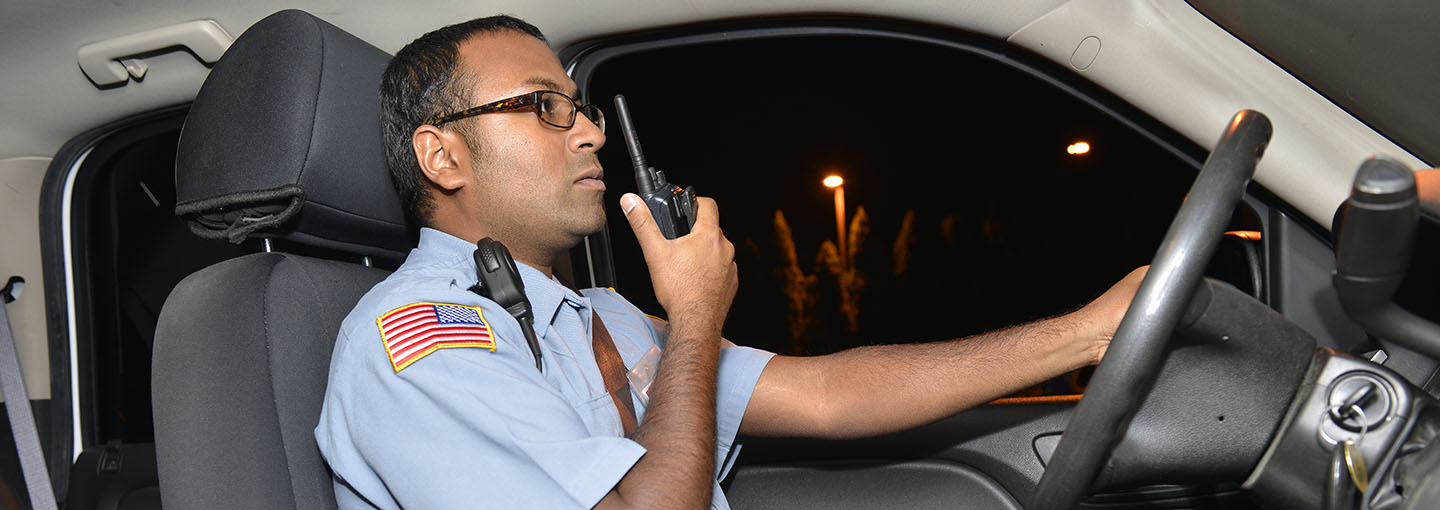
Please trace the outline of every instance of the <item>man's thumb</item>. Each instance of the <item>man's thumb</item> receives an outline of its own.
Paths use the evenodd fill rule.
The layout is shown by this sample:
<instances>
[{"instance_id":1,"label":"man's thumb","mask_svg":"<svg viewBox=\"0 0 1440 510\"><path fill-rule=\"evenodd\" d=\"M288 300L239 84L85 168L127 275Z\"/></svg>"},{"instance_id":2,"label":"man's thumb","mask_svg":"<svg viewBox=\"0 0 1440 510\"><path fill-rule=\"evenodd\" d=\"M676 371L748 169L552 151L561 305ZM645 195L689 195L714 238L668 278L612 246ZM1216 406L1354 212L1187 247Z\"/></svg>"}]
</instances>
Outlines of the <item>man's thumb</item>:
<instances>
[{"instance_id":1,"label":"man's thumb","mask_svg":"<svg viewBox=\"0 0 1440 510\"><path fill-rule=\"evenodd\" d=\"M625 193L620 200L622 211L643 248L660 235L658 228L652 220L649 210L637 194Z\"/></svg>"}]
</instances>

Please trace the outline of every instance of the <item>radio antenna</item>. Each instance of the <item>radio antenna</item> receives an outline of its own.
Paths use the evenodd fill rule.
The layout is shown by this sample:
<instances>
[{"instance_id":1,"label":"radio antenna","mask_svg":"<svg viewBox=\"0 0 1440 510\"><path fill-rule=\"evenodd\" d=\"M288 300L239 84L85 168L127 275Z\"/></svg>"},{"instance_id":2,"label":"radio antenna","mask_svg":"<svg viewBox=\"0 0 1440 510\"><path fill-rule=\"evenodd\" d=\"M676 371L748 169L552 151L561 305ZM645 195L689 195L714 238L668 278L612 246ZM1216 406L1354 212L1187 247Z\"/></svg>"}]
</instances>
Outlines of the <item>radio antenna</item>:
<instances>
[{"instance_id":1,"label":"radio antenna","mask_svg":"<svg viewBox=\"0 0 1440 510\"><path fill-rule=\"evenodd\" d=\"M638 141L638 136L632 122L624 96L617 93L614 99L621 126L622 133L634 167L637 187L640 194L644 195L655 192L658 187L656 177L651 169L647 166L642 150Z\"/></svg>"}]
</instances>

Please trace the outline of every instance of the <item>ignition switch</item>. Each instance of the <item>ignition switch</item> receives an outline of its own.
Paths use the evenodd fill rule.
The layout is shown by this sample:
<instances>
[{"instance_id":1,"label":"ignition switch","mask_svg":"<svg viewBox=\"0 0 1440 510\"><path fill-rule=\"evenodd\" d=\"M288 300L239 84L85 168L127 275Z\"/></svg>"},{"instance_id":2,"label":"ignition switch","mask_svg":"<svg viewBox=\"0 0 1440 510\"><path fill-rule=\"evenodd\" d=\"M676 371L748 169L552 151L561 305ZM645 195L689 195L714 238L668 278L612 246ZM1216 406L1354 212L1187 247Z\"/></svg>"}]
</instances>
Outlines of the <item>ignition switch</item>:
<instances>
[{"instance_id":1,"label":"ignition switch","mask_svg":"<svg viewBox=\"0 0 1440 510\"><path fill-rule=\"evenodd\" d=\"M1331 422L1340 427L1353 432L1373 429L1388 419L1393 406L1393 399L1387 383L1375 375L1364 372L1353 372L1340 377L1331 385L1328 400L1328 405Z\"/></svg>"}]
</instances>

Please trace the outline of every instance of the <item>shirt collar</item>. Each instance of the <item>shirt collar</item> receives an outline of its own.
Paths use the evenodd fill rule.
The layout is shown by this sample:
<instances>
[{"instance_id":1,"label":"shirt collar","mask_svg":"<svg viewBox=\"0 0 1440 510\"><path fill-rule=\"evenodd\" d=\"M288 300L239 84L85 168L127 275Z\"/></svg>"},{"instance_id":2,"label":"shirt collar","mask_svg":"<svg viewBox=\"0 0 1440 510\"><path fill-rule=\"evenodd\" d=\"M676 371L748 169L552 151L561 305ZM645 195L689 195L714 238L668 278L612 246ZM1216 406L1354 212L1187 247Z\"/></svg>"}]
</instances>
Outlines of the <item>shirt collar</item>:
<instances>
[{"instance_id":1,"label":"shirt collar","mask_svg":"<svg viewBox=\"0 0 1440 510\"><path fill-rule=\"evenodd\" d=\"M537 324L551 324L563 303L582 313L589 307L589 300L561 284L554 277L546 277L541 271L517 260L517 267ZM467 271L466 278L459 280L473 283L476 279L473 255L476 245L440 230L422 227L417 247L412 253L407 263L438 263L463 261L461 266Z\"/></svg>"},{"instance_id":2,"label":"shirt collar","mask_svg":"<svg viewBox=\"0 0 1440 510\"><path fill-rule=\"evenodd\" d=\"M563 285L553 277L547 277L540 271L522 262L517 262L517 267L521 275L527 297L530 301L537 325L552 323L564 304L582 314L589 309L589 300Z\"/></svg>"},{"instance_id":3,"label":"shirt collar","mask_svg":"<svg viewBox=\"0 0 1440 510\"><path fill-rule=\"evenodd\" d=\"M418 244L407 259L407 263L440 263L449 262L461 258L470 260L470 263L473 267L473 253L476 247L474 244L447 233L426 227L422 227Z\"/></svg>"}]
</instances>

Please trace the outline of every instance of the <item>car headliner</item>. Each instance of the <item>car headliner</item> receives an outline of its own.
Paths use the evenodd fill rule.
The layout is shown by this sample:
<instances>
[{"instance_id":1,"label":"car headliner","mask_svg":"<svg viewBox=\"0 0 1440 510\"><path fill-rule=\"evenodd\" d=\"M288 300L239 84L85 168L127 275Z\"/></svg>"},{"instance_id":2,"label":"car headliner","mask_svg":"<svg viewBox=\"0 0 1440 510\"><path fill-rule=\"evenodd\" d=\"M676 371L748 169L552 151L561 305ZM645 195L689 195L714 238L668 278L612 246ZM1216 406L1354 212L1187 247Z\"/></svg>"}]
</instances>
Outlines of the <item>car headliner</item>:
<instances>
[{"instance_id":1,"label":"car headliner","mask_svg":"<svg viewBox=\"0 0 1440 510\"><path fill-rule=\"evenodd\" d=\"M1440 81L1440 60L1434 57L1435 48L1440 47L1440 31L1433 30L1432 25L1440 16L1440 3L1433 0L1390 0L1370 3L1318 2L1311 0L1274 0L1243 2L1216 0L1188 0L1203 13L1350 112L1429 162L1440 160L1440 98L1434 85Z\"/></svg>"},{"instance_id":2,"label":"car headliner","mask_svg":"<svg viewBox=\"0 0 1440 510\"><path fill-rule=\"evenodd\" d=\"M174 0L135 2L17 0L0 5L0 58L6 72L0 75L0 119L0 159L27 156L51 157L63 142L92 127L144 111L192 100L208 69L178 50L147 57L149 74L124 86L99 89L84 76L76 62L76 50L84 44L196 19L214 19L234 37L262 17L282 8L306 9L391 53L419 34L445 24L499 12L515 14L543 28L556 48L609 34L722 19L786 15L829 14L881 17L963 29L1006 40L1068 66L1079 41L1094 35L1101 43L1099 55L1087 69L1071 69L1117 94L1204 147L1211 148L1228 118L1243 107L1264 111L1275 123L1275 136L1256 179L1321 225L1328 226L1334 209L1347 194L1349 179L1363 158L1375 152L1391 155L1418 169L1422 163L1270 62L1183 2L1087 0L1006 2L939 0L690 0L686 2L607 0L584 2L502 0L493 2L443 1L415 4L377 0L351 1L326 0L231 2Z\"/></svg>"}]
</instances>

